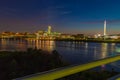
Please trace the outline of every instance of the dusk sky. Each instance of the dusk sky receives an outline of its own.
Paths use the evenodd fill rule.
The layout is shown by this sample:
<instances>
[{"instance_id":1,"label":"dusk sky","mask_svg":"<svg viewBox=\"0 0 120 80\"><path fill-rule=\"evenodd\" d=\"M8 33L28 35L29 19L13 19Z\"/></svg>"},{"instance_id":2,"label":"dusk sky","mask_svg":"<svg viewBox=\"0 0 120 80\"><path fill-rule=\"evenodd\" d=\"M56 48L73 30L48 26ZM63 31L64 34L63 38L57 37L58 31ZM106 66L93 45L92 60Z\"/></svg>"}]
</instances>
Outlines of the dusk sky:
<instances>
[{"instance_id":1,"label":"dusk sky","mask_svg":"<svg viewBox=\"0 0 120 80\"><path fill-rule=\"evenodd\" d=\"M34 32L40 30L47 30L47 26L50 25L52 26L54 32L55 31L65 33L79 33L90 34L103 33L103 23L106 18L107 22L107 33L109 34L120 33L120 0L0 0L0 32L4 31L23 32Z\"/></svg>"}]
</instances>

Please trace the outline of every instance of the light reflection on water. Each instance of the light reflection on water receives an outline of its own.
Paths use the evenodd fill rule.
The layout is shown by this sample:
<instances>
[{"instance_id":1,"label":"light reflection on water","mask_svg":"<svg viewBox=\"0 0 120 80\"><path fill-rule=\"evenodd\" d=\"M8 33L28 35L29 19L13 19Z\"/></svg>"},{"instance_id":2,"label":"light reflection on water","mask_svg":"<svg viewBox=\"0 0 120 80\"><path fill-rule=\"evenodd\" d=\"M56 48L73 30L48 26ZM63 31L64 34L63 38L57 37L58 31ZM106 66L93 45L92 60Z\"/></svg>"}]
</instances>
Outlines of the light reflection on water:
<instances>
[{"instance_id":1,"label":"light reflection on water","mask_svg":"<svg viewBox=\"0 0 120 80\"><path fill-rule=\"evenodd\" d=\"M108 45L107 43L102 43L101 52L101 58L103 58L107 57L107 53Z\"/></svg>"},{"instance_id":2,"label":"light reflection on water","mask_svg":"<svg viewBox=\"0 0 120 80\"><path fill-rule=\"evenodd\" d=\"M64 60L69 62L73 64L79 64L86 63L91 61L100 59L104 58L118 54L120 53L116 52L116 46L120 44L116 43L118 44L112 43L100 43L84 42L78 42L62 41L49 41L33 40L11 40L1 39L0 42L0 50L3 51L4 50L11 51L9 50L13 51L17 50L18 51L22 51L20 50L24 51L28 48L34 48L41 49L49 51L56 50L61 54ZM116 63L109 64L115 66L116 64ZM101 66L104 67L105 67L105 65ZM118 61L117 63L118 64Z\"/></svg>"}]
</instances>

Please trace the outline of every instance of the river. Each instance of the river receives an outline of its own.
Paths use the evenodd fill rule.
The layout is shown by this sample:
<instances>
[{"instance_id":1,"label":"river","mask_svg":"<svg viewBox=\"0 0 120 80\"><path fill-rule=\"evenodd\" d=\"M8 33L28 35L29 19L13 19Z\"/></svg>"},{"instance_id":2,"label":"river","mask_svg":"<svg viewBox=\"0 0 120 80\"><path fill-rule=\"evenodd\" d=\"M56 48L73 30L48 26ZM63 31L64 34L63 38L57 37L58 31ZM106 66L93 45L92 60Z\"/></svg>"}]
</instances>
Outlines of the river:
<instances>
[{"instance_id":1,"label":"river","mask_svg":"<svg viewBox=\"0 0 120 80\"><path fill-rule=\"evenodd\" d=\"M118 55L120 54L119 49L120 44L118 43L104 43L88 42L82 42L76 41L78 42L72 41L49 41L33 40L13 40L5 39L1 39L0 42L0 50L3 51L24 51L28 49L26 48L34 48L46 50L50 52L53 50L57 50L59 52L63 59L64 60L72 64L81 64L96 60L104 58L111 56ZM111 68L115 68L115 69L119 70L120 66L119 67L120 63L119 61L117 62L116 62L106 65L100 66L104 68L108 67L107 68L107 69L113 67Z\"/></svg>"}]
</instances>

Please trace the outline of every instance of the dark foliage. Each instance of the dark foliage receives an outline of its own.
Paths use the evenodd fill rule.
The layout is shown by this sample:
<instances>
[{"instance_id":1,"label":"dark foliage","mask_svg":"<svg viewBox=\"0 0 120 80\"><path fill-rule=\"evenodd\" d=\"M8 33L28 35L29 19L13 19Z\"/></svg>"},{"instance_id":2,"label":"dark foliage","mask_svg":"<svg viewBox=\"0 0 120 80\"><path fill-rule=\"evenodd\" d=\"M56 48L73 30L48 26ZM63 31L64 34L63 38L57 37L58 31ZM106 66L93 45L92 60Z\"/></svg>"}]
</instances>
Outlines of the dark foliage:
<instances>
[{"instance_id":1,"label":"dark foliage","mask_svg":"<svg viewBox=\"0 0 120 80\"><path fill-rule=\"evenodd\" d=\"M29 48L26 52L22 52L18 51L20 52L15 51L17 52L12 52L4 51L0 52L0 80L9 80L15 78L20 77L31 74L39 72L48 70L53 69L59 67L65 66L65 64L62 60L60 55L59 55L57 51L54 50L52 53L46 51L40 50Z\"/></svg>"}]
</instances>

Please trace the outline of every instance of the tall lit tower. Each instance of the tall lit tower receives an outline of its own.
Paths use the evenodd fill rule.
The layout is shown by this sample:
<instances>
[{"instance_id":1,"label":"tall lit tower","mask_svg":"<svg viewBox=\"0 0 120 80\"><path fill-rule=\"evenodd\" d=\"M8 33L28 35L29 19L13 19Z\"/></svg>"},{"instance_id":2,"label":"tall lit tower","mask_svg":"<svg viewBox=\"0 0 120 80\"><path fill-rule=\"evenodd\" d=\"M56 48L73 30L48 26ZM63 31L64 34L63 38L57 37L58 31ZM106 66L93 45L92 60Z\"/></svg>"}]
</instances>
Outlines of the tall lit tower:
<instances>
[{"instance_id":1,"label":"tall lit tower","mask_svg":"<svg viewBox=\"0 0 120 80\"><path fill-rule=\"evenodd\" d=\"M51 34L51 26L48 26L48 34Z\"/></svg>"},{"instance_id":2,"label":"tall lit tower","mask_svg":"<svg viewBox=\"0 0 120 80\"><path fill-rule=\"evenodd\" d=\"M104 22L104 36L106 36L106 19Z\"/></svg>"}]
</instances>

